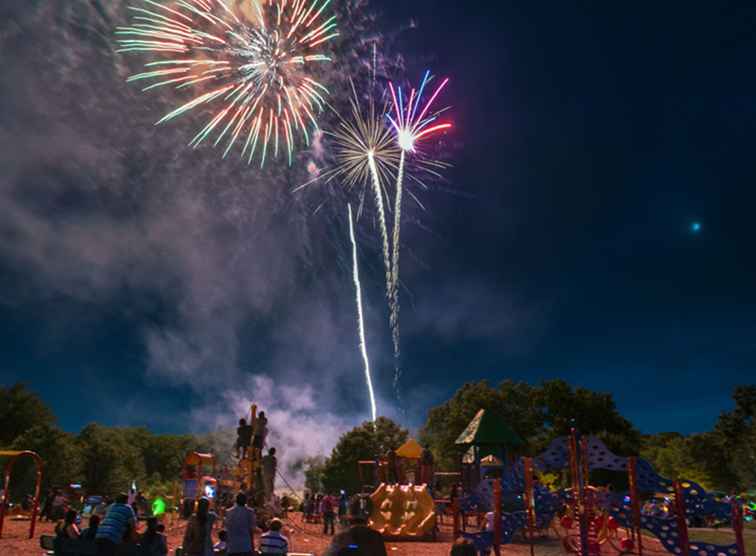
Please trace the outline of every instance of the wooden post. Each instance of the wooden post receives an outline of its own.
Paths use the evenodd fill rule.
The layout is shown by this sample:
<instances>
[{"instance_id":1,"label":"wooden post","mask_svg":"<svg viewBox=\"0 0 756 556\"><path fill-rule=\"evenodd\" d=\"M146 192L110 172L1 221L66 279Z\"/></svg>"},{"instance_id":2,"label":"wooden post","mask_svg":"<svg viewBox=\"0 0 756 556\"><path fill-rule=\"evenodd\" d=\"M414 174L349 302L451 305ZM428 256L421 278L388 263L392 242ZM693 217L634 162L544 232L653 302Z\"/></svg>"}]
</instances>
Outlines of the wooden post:
<instances>
[{"instance_id":1,"label":"wooden post","mask_svg":"<svg viewBox=\"0 0 756 556\"><path fill-rule=\"evenodd\" d=\"M534 538L536 526L535 501L533 474L534 476L533 459L526 456L523 460L523 467L525 478L525 489L524 494L527 516L527 530L530 547L531 556L534 556Z\"/></svg>"},{"instance_id":2,"label":"wooden post","mask_svg":"<svg viewBox=\"0 0 756 556\"><path fill-rule=\"evenodd\" d=\"M675 507L679 538L682 545L682 551L681 556L690 556L690 544L688 532L686 507L682 488L679 482L675 481L674 483L675 499Z\"/></svg>"},{"instance_id":3,"label":"wooden post","mask_svg":"<svg viewBox=\"0 0 756 556\"><path fill-rule=\"evenodd\" d=\"M637 544L639 556L643 556L642 535L641 527L640 502L637 486L637 457L628 457L628 478L633 520L632 538Z\"/></svg>"},{"instance_id":4,"label":"wooden post","mask_svg":"<svg viewBox=\"0 0 756 556\"><path fill-rule=\"evenodd\" d=\"M6 509L9 503L9 487L12 464L15 458L13 458L7 462L4 469L3 490L3 497L2 502L0 505L0 538L2 538L2 534Z\"/></svg>"},{"instance_id":5,"label":"wooden post","mask_svg":"<svg viewBox=\"0 0 756 556\"><path fill-rule=\"evenodd\" d=\"M732 503L732 519L733 529L735 534L738 556L746 556L743 529L743 511L742 504L735 498Z\"/></svg>"},{"instance_id":6,"label":"wooden post","mask_svg":"<svg viewBox=\"0 0 756 556\"><path fill-rule=\"evenodd\" d=\"M497 478L494 482L493 487L494 519L494 551L497 556L500 556L500 550L502 533L501 528L501 513L502 491L501 479Z\"/></svg>"}]
</instances>

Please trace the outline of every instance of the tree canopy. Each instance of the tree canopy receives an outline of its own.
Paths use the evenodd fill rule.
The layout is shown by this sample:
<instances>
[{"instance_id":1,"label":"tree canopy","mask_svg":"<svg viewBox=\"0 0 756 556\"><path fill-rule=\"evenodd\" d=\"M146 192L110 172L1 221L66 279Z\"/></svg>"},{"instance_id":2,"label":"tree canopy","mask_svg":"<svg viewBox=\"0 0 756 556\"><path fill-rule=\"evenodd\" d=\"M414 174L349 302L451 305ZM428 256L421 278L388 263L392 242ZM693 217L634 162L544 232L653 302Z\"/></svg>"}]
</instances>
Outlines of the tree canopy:
<instances>
[{"instance_id":1,"label":"tree canopy","mask_svg":"<svg viewBox=\"0 0 756 556\"><path fill-rule=\"evenodd\" d=\"M9 387L0 387L0 424L0 447L9 447L20 436L37 425L50 426L55 424L56 420L52 410L35 394L22 384L16 384Z\"/></svg>"},{"instance_id":2,"label":"tree canopy","mask_svg":"<svg viewBox=\"0 0 756 556\"><path fill-rule=\"evenodd\" d=\"M609 447L620 453L636 453L640 445L640 434L618 411L610 394L598 393L582 388L574 388L562 380L551 380L535 386L520 382L504 381L496 388L483 381L463 385L450 400L431 410L421 432L421 441L433 451L442 467L451 468L457 467L464 448L453 444L456 438L480 409L497 414L528 444L521 452L533 454L541 450L552 439L569 433L572 424L585 434L596 434L606 441Z\"/></svg>"},{"instance_id":3,"label":"tree canopy","mask_svg":"<svg viewBox=\"0 0 756 556\"><path fill-rule=\"evenodd\" d=\"M363 485L359 482L358 460L374 460L379 457L385 456L389 450L395 450L408 439L408 431L402 428L390 419L380 416L375 423L366 422L342 435L323 467L321 480L326 491L334 493L342 489L350 493L357 493Z\"/></svg>"}]
</instances>

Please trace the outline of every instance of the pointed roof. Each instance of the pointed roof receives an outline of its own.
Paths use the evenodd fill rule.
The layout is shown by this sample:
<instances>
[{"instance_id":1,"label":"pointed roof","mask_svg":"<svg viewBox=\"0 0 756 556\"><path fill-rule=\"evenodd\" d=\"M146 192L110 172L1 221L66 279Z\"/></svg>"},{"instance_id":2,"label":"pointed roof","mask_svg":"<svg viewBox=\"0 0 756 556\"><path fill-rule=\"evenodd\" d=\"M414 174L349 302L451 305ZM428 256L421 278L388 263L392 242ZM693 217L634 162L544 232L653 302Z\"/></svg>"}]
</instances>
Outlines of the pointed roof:
<instances>
[{"instance_id":1,"label":"pointed roof","mask_svg":"<svg viewBox=\"0 0 756 556\"><path fill-rule=\"evenodd\" d=\"M417 441L412 438L410 438L401 446L395 451L396 455L399 457L410 459L420 459L422 455L423 449L421 445Z\"/></svg>"},{"instance_id":2,"label":"pointed roof","mask_svg":"<svg viewBox=\"0 0 756 556\"><path fill-rule=\"evenodd\" d=\"M492 445L503 446L510 448L520 446L524 443L517 434L498 416L494 413L481 409L475 416L458 438L455 443L463 445Z\"/></svg>"},{"instance_id":3,"label":"pointed roof","mask_svg":"<svg viewBox=\"0 0 756 556\"><path fill-rule=\"evenodd\" d=\"M502 465L501 460L492 454L491 454L481 459L481 466L492 467L501 467Z\"/></svg>"}]
</instances>

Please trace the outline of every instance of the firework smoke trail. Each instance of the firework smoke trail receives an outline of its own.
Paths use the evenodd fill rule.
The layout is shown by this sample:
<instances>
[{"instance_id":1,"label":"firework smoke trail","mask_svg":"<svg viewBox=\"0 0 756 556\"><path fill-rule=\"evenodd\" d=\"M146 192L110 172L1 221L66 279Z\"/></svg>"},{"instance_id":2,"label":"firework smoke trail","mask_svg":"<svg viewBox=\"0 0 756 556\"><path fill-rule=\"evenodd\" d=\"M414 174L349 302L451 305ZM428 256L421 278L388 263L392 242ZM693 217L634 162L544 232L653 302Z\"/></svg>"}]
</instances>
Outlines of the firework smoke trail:
<instances>
[{"instance_id":1,"label":"firework smoke trail","mask_svg":"<svg viewBox=\"0 0 756 556\"><path fill-rule=\"evenodd\" d=\"M363 359L365 375L371 407L371 413L373 422L377 421L377 411L371 375L369 358L368 357L365 335L361 285L359 274L357 246L355 236L351 204L348 204L349 231L352 248L353 268L353 281L355 286L360 350Z\"/></svg>"},{"instance_id":2,"label":"firework smoke trail","mask_svg":"<svg viewBox=\"0 0 756 556\"><path fill-rule=\"evenodd\" d=\"M419 140L432 134L452 127L452 123L435 123L445 109L430 113L432 105L449 80L445 78L421 109L423 92L433 78L428 70L418 90L412 89L405 108L401 87L395 88L391 81L389 85L394 109L394 117L387 115L396 135L397 144L401 150L400 162L396 182L392 254L392 270L390 303L392 336L395 362L394 389L397 399L401 402L399 385L401 379L400 358L399 297L398 290L402 203L405 173L406 157L410 154L419 154L415 146Z\"/></svg>"},{"instance_id":3,"label":"firework smoke trail","mask_svg":"<svg viewBox=\"0 0 756 556\"><path fill-rule=\"evenodd\" d=\"M352 82L351 115L347 119L336 111L339 121L335 131L325 131L333 140L335 163L333 168L307 183L301 186L297 190L319 180L323 180L327 183L336 180L348 187L363 185L371 188L375 200L382 245L382 252L384 264L387 302L391 305L391 292L392 276L388 229L382 183L386 183L393 179L398 168L401 151L396 145L391 130L386 127L384 116L387 106L379 113L372 98L367 102L367 106L363 105Z\"/></svg>"},{"instance_id":4,"label":"firework smoke trail","mask_svg":"<svg viewBox=\"0 0 756 556\"><path fill-rule=\"evenodd\" d=\"M397 400L401 407L401 399L399 387L401 378L400 357L399 303L398 288L401 218L403 186L406 158L406 152L402 149L400 157L399 169L397 175L397 185L395 193L393 240L391 256L391 273L389 293L390 321L394 351L395 369L393 385Z\"/></svg>"},{"instance_id":5,"label":"firework smoke trail","mask_svg":"<svg viewBox=\"0 0 756 556\"><path fill-rule=\"evenodd\" d=\"M392 271L389 247L387 223L383 199L383 193L375 161L374 154L368 153L368 160L371 177L372 187L376 202L379 226L382 242L382 248L385 272L387 302L391 303L392 289Z\"/></svg>"},{"instance_id":6,"label":"firework smoke trail","mask_svg":"<svg viewBox=\"0 0 756 556\"><path fill-rule=\"evenodd\" d=\"M131 26L117 28L119 52L150 54L160 58L145 64L145 71L128 78L127 82L151 82L142 91L168 86L178 90L191 89L195 96L160 119L156 125L168 122L189 112L212 107L213 112L208 123L190 141L189 146L196 148L215 133L214 147L225 141L224 158L236 144L243 144L240 155L250 163L258 155L262 168L267 158L278 158L284 146L291 166L298 135L307 146L310 142L310 133L318 128L316 116L324 109L328 89L310 76L312 66L332 61L320 49L337 35L335 15L328 17L326 10L331 0L253 0L243 3L224 0L179 0L169 6L156 0L143 0L145 7L129 6L133 14Z\"/></svg>"}]
</instances>

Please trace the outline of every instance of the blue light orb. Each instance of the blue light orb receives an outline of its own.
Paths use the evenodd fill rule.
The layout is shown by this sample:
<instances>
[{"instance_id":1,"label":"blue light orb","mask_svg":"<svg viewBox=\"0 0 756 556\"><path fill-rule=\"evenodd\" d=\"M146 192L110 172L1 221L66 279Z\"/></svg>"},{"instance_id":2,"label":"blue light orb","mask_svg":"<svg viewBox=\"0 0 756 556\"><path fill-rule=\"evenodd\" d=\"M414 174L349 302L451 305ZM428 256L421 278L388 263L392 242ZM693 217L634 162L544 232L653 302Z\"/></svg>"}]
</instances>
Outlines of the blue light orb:
<instances>
[{"instance_id":1,"label":"blue light orb","mask_svg":"<svg viewBox=\"0 0 756 556\"><path fill-rule=\"evenodd\" d=\"M695 221L690 224L690 229L691 233L695 234L699 234L702 230L702 223L699 221Z\"/></svg>"}]
</instances>

